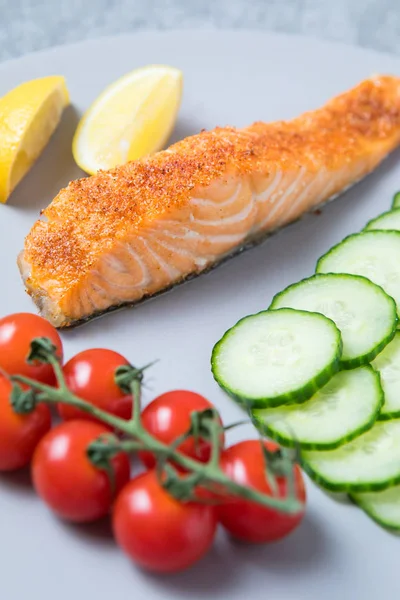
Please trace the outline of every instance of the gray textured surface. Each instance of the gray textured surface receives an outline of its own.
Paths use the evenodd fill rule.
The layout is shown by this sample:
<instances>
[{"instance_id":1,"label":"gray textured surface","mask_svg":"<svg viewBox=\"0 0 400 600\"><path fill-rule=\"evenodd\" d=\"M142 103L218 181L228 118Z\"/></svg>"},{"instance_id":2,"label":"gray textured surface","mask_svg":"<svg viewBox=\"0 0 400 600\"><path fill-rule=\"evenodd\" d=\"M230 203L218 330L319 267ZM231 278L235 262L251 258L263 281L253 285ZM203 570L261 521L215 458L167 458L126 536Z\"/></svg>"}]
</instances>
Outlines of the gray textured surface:
<instances>
[{"instance_id":1,"label":"gray textured surface","mask_svg":"<svg viewBox=\"0 0 400 600\"><path fill-rule=\"evenodd\" d=\"M249 28L298 33L322 39L337 40L379 50L400 52L400 0L145 0L69 0L65 2L57 0L0 0L0 61L19 56L46 47L122 32L159 28Z\"/></svg>"}]
</instances>

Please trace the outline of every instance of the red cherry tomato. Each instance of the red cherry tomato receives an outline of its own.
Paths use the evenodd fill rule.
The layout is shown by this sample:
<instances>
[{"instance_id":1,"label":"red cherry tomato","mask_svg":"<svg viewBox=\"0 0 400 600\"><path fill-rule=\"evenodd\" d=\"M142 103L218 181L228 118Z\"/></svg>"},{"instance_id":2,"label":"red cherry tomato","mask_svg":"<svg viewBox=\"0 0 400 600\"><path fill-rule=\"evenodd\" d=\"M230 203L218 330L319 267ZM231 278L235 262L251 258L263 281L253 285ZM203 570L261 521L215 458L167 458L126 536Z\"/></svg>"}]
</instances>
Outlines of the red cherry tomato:
<instances>
[{"instance_id":1,"label":"red cherry tomato","mask_svg":"<svg viewBox=\"0 0 400 600\"><path fill-rule=\"evenodd\" d=\"M265 508L255 503L236 498L223 503L217 507L217 514L222 525L229 531L232 536L244 541L256 543L276 541L284 537L294 530L300 523L304 514L304 509L295 514L286 514L273 509ZM223 451L221 458L221 467L228 476L238 483L254 488L267 494L271 494L271 489L266 479L263 455L259 440L248 440L236 444ZM304 504L306 497L305 486L300 468L295 464L295 477L297 498ZM287 493L287 482L282 476L277 479L279 495L283 499ZM276 444L265 442L266 447L271 450L278 448Z\"/></svg>"},{"instance_id":2,"label":"red cherry tomato","mask_svg":"<svg viewBox=\"0 0 400 600\"><path fill-rule=\"evenodd\" d=\"M189 429L191 422L190 417L192 412L213 408L212 404L201 395L191 391L177 390L162 394L151 402L142 412L142 423L145 429L155 437L166 444L171 444ZM208 440L200 439L196 445L193 438L189 438L178 446L178 450L185 455L206 463L210 457L210 444ZM139 456L146 467L150 469L154 467L156 463L154 456L148 452L141 452ZM221 447L224 443L224 436L222 432L221 437Z\"/></svg>"},{"instance_id":3,"label":"red cherry tomato","mask_svg":"<svg viewBox=\"0 0 400 600\"><path fill-rule=\"evenodd\" d=\"M46 320L38 315L27 313L16 313L0 319L0 367L5 370L8 374L13 375L17 374L26 376L48 384L55 384L55 378L52 366L48 364L41 364L31 365L25 362L30 350L30 344L34 337L45 337L49 338L57 348L57 355L62 362L63 356L62 342L59 335L55 328Z\"/></svg>"},{"instance_id":4,"label":"red cherry tomato","mask_svg":"<svg viewBox=\"0 0 400 600\"><path fill-rule=\"evenodd\" d=\"M109 431L106 427L87 421L76 420L60 424L48 433L40 442L34 454L32 466L32 475L33 483L37 493L48 506L61 518L74 522L88 522L93 521L107 514L113 502L114 495L109 477L105 471L97 468L91 463L86 454L87 447L91 442ZM130 467L128 455L121 453L112 458L112 466L114 470L115 488L115 494L126 484L130 476Z\"/></svg>"},{"instance_id":5,"label":"red cherry tomato","mask_svg":"<svg viewBox=\"0 0 400 600\"><path fill-rule=\"evenodd\" d=\"M151 571L163 573L176 572L187 568L203 557L212 544L215 534L217 523L214 507L205 504L181 503L168 494L159 484L154 471L149 471L134 478L121 492L115 504L113 514L113 528L117 543L130 558L141 566Z\"/></svg>"},{"instance_id":6,"label":"red cherry tomato","mask_svg":"<svg viewBox=\"0 0 400 600\"><path fill-rule=\"evenodd\" d=\"M21 415L14 412L10 402L10 398L12 387L11 383L1 375L0 378L0 471L12 471L26 466L30 461L36 446L41 439L49 430L51 426L51 416L49 408L43 404L38 404L36 408L30 413L25 415Z\"/></svg>"},{"instance_id":7,"label":"red cherry tomato","mask_svg":"<svg viewBox=\"0 0 400 600\"><path fill-rule=\"evenodd\" d=\"M115 370L120 366L130 364L123 356L116 352L106 349L90 349L81 352L68 361L63 368L64 376L68 387L75 395L88 401L100 408L121 418L129 419L132 411L132 396L124 394L114 381ZM58 408L60 416L65 420L76 419L83 419L98 422L95 418L71 406L60 404Z\"/></svg>"}]
</instances>

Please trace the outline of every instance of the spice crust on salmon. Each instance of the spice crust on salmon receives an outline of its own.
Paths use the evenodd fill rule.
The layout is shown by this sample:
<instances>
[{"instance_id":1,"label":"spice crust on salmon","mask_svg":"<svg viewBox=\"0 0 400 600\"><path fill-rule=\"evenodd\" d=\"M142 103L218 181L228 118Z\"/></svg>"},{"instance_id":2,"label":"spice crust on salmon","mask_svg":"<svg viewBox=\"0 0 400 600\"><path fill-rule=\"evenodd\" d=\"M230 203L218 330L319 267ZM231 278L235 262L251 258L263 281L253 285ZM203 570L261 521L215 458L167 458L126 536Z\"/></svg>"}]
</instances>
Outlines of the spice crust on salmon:
<instances>
[{"instance_id":1,"label":"spice crust on salmon","mask_svg":"<svg viewBox=\"0 0 400 600\"><path fill-rule=\"evenodd\" d=\"M45 220L37 220L26 238L24 248L18 258L18 265L28 292L39 307L41 314L58 327L67 327L117 307L142 301L208 269L251 243L292 222L329 200L372 171L400 143L400 77L378 76L362 82L354 88L330 100L324 107L304 114L292 120L269 123L257 122L246 128L220 127L191 136L156 154L70 183L43 212Z\"/></svg>"}]
</instances>

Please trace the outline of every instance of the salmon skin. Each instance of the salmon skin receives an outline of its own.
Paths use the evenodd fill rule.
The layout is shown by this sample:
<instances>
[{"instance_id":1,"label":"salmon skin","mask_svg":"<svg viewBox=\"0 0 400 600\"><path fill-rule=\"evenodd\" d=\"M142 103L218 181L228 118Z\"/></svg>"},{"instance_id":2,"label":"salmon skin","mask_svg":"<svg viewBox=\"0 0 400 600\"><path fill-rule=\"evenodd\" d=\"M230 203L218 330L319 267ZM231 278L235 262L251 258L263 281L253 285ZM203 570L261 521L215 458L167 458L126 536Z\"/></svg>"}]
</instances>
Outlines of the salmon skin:
<instances>
[{"instance_id":1,"label":"salmon skin","mask_svg":"<svg viewBox=\"0 0 400 600\"><path fill-rule=\"evenodd\" d=\"M137 303L167 290L210 269L334 198L373 170L400 142L400 77L376 76L330 100L325 106L288 121L268 123L257 122L246 128L220 127L189 137L154 155L72 182L59 193L32 228L18 257L18 265L27 290L45 318L58 328L67 328L119 308Z\"/></svg>"}]
</instances>

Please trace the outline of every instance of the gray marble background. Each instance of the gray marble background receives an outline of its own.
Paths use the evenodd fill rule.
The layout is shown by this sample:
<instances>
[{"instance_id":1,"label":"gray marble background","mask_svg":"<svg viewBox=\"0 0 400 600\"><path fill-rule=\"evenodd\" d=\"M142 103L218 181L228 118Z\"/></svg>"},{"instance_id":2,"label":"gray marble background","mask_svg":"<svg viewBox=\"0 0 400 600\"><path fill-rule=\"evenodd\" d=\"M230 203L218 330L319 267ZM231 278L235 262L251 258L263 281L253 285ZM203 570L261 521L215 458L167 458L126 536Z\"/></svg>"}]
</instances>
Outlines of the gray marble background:
<instances>
[{"instance_id":1,"label":"gray marble background","mask_svg":"<svg viewBox=\"0 0 400 600\"><path fill-rule=\"evenodd\" d=\"M400 53L400 0L0 0L0 61L19 56L46 47L107 35L146 29L191 28L253 28L258 30L300 33L322 39L336 40L375 49Z\"/></svg>"}]
</instances>

